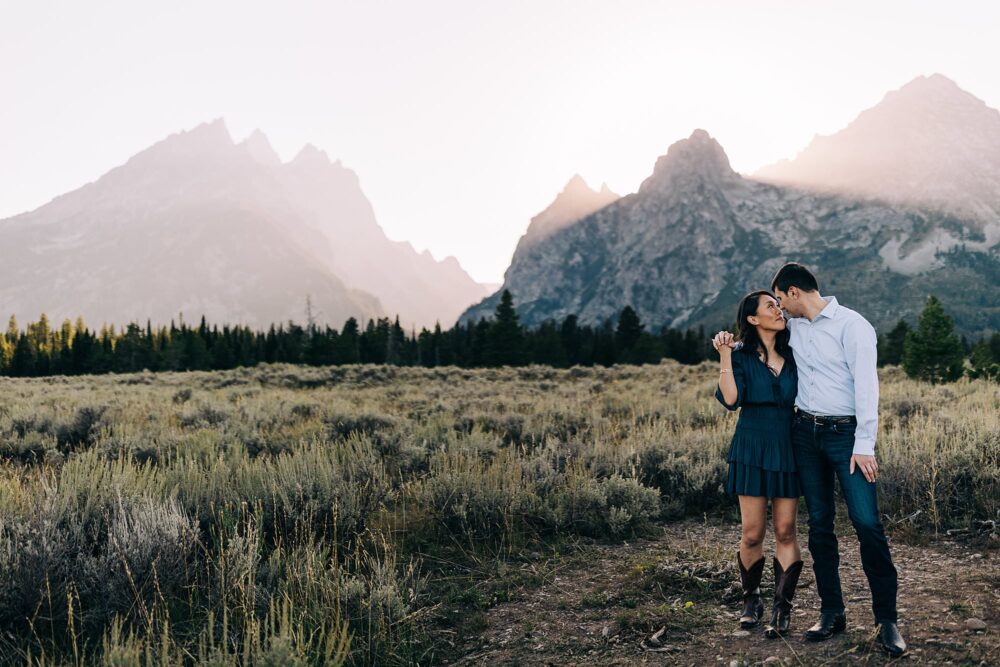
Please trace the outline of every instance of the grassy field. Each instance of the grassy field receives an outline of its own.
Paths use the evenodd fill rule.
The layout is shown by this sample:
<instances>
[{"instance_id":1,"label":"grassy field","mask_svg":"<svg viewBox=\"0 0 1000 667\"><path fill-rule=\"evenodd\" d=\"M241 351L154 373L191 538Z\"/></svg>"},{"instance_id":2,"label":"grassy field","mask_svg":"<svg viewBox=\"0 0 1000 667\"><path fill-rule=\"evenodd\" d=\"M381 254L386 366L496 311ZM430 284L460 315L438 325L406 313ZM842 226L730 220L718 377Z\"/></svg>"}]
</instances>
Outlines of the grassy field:
<instances>
[{"instance_id":1,"label":"grassy field","mask_svg":"<svg viewBox=\"0 0 1000 667\"><path fill-rule=\"evenodd\" d=\"M618 539L644 533L657 522L708 515L734 516L734 503L723 494L724 454L736 419L714 400L715 366L654 365L600 368L428 369L383 366L303 367L276 365L219 372L0 380L0 653L3 664L213 665L430 664L449 657L448 634L474 632L481 613L527 580L513 564L572 550L574 542ZM882 370L880 504L894 538L920 540L998 516L1000 509L1000 385L977 380L937 386L910 381L896 367Z\"/></svg>"}]
</instances>

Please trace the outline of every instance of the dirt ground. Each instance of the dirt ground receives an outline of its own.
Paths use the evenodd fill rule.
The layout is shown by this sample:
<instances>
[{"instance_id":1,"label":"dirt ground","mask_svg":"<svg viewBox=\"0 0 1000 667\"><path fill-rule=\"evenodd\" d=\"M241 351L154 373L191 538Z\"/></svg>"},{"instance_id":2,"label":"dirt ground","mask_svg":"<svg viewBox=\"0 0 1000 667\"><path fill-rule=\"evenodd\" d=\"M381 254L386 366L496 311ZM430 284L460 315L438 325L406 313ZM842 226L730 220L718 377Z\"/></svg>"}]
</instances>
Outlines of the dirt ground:
<instances>
[{"instance_id":1,"label":"dirt ground","mask_svg":"<svg viewBox=\"0 0 1000 667\"><path fill-rule=\"evenodd\" d=\"M541 583L520 590L512 602L502 602L485 611L479 632L463 632L451 639L461 656L453 665L757 665L881 665L886 663L977 665L1000 665L1000 557L995 538L961 542L945 538L920 546L889 539L900 579L899 599L900 629L910 648L904 657L891 661L876 644L867 584L860 563L857 541L849 525L838 528L841 546L841 574L847 606L848 630L823 643L805 642L802 632L818 618L819 603L803 526L800 530L805 566L797 591L790 635L773 641L763 636L763 628L740 632L736 618L740 609L735 554L739 533L738 525L687 522L658 525L656 537L611 545L597 544L582 547L574 556L526 565ZM773 576L768 566L762 586L769 615ZM774 543L767 543L765 553L769 563Z\"/></svg>"}]
</instances>

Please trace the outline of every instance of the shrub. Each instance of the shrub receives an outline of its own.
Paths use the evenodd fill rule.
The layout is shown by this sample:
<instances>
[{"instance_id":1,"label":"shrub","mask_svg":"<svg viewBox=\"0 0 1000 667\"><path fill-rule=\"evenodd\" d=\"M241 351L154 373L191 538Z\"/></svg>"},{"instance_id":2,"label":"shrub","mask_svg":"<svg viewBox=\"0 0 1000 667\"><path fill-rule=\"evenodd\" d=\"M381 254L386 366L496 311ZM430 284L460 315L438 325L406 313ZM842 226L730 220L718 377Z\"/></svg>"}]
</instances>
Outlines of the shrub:
<instances>
[{"instance_id":1,"label":"shrub","mask_svg":"<svg viewBox=\"0 0 1000 667\"><path fill-rule=\"evenodd\" d=\"M618 537L639 532L648 527L651 520L658 516L660 507L659 495L656 490L644 486L636 479L623 477L617 474L607 479L597 480L582 474L570 473L565 485L554 493L553 503L560 528L580 534L596 537Z\"/></svg>"}]
</instances>

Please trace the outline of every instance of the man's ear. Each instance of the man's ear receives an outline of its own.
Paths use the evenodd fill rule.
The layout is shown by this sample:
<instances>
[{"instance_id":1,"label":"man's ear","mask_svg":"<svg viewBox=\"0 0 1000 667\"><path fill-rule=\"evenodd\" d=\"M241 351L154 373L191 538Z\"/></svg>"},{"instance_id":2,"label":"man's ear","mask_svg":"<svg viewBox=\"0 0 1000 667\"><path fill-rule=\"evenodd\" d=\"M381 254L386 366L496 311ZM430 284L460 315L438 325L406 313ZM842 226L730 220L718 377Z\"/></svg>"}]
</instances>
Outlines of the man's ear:
<instances>
[{"instance_id":1,"label":"man's ear","mask_svg":"<svg viewBox=\"0 0 1000 667\"><path fill-rule=\"evenodd\" d=\"M786 295L792 300L797 300L799 296L799 289L795 286L789 286L788 290L786 291Z\"/></svg>"}]
</instances>

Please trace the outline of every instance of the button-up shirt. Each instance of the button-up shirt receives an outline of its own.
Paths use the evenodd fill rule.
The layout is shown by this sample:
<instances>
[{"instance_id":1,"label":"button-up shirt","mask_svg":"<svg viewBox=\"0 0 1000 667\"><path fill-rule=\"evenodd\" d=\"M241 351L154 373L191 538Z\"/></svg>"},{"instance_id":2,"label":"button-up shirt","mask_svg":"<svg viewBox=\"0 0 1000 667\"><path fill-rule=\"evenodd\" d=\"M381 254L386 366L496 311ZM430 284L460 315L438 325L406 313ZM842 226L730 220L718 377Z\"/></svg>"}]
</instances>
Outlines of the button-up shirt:
<instances>
[{"instance_id":1,"label":"button-up shirt","mask_svg":"<svg viewBox=\"0 0 1000 667\"><path fill-rule=\"evenodd\" d=\"M855 415L858 421L855 434L854 454L874 455L878 418L877 334L871 324L857 312L838 304L836 297L823 297L828 304L813 320L803 317L788 319L790 342L798 371L798 391L795 403L802 410L816 415L831 416Z\"/></svg>"}]
</instances>

